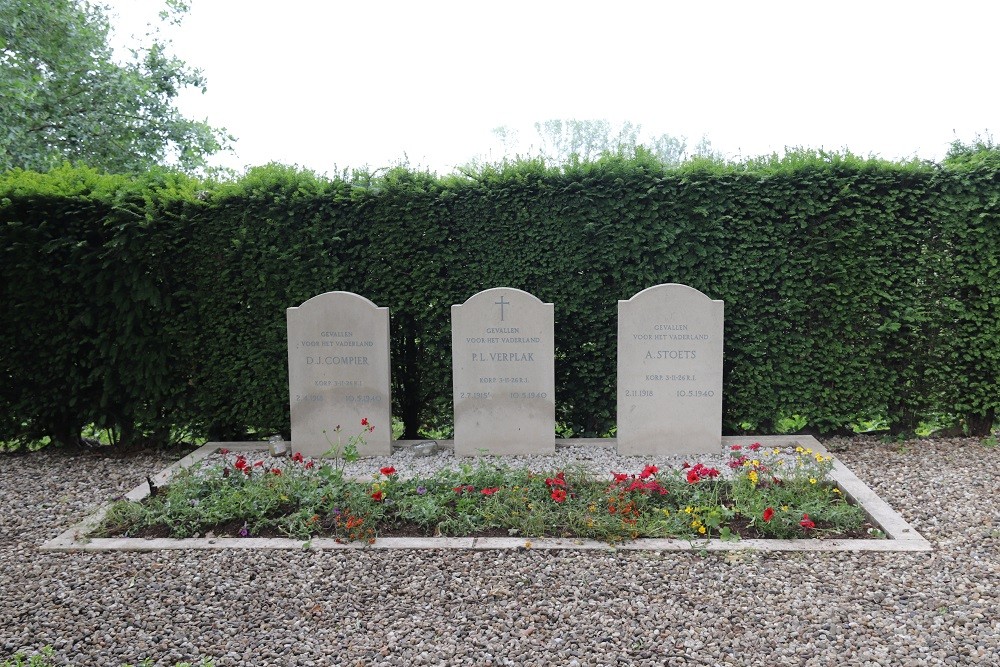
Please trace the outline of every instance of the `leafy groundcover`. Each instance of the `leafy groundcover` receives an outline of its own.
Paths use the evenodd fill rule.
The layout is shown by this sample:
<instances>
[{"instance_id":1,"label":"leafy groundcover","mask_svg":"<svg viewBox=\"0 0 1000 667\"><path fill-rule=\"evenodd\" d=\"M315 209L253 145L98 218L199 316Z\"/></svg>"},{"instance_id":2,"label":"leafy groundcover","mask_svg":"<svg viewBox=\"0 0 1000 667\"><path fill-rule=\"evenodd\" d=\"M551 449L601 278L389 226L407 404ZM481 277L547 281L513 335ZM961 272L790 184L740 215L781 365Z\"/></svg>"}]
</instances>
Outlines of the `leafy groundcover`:
<instances>
[{"instance_id":1,"label":"leafy groundcover","mask_svg":"<svg viewBox=\"0 0 1000 667\"><path fill-rule=\"evenodd\" d=\"M768 449L756 443L747 447L733 446L723 471L699 462L664 471L651 464L638 471L614 471L600 477L580 468L535 472L486 458L425 477L410 477L390 466L374 471L368 480L345 477L342 458L320 462L295 454L285 459L253 458L223 450L205 462L182 471L142 502L117 501L92 537L285 537L305 540L328 536L341 541L369 541L388 536L492 536L593 538L611 543L640 538L722 539L767 538L850 538L883 537L859 507L849 503L829 480L832 458L801 447Z\"/></svg>"}]
</instances>

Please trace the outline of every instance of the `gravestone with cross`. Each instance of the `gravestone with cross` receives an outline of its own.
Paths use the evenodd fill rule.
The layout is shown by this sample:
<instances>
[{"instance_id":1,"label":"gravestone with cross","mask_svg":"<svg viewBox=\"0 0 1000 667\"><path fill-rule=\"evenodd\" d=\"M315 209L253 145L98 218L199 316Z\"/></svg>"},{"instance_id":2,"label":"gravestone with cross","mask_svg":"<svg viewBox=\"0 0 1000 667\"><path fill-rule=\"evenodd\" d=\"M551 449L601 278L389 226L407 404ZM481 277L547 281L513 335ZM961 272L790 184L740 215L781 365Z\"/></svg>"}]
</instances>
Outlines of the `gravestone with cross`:
<instances>
[{"instance_id":1,"label":"gravestone with cross","mask_svg":"<svg viewBox=\"0 0 1000 667\"><path fill-rule=\"evenodd\" d=\"M554 307L521 290L503 287L482 291L469 298L464 304L452 306L453 393L455 417L455 455L470 456L482 453L502 455L554 454Z\"/></svg>"}]
</instances>

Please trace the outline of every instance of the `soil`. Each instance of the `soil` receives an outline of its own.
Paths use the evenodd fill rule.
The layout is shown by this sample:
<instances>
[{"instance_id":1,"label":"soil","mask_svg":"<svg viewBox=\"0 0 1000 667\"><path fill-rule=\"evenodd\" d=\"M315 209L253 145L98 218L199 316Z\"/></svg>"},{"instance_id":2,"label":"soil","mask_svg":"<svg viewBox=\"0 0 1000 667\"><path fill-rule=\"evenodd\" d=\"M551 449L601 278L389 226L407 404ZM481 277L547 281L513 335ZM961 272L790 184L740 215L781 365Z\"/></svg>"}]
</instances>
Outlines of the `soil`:
<instances>
[{"instance_id":1,"label":"soil","mask_svg":"<svg viewBox=\"0 0 1000 667\"><path fill-rule=\"evenodd\" d=\"M833 532L818 521L816 531L819 539L874 539L870 531L877 527L868 521L856 530ZM378 537L435 537L434 530L412 523L404 523L384 528L378 532ZM774 539L769 536L761 534L744 517L737 517L728 524L732 533L739 535L741 539ZM215 537L240 537L240 531L243 527L243 521L233 521L208 528L198 536L211 535ZM169 527L162 525L156 525L137 531L132 537L152 539L153 538L171 538ZM488 528L461 537L512 537L506 528ZM272 528L268 528L250 536L261 538L284 538L288 536ZM337 537L331 531L321 531L314 537ZM571 534L545 536L568 538L577 537Z\"/></svg>"}]
</instances>

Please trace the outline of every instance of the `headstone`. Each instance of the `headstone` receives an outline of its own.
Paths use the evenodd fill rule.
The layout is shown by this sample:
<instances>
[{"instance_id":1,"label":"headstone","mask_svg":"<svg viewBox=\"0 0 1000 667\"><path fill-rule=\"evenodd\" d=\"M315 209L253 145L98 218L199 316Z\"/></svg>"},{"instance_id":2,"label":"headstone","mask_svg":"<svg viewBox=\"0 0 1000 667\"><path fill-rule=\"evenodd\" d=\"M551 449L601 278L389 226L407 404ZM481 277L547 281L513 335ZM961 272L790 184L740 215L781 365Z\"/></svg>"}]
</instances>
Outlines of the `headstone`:
<instances>
[{"instance_id":1,"label":"headstone","mask_svg":"<svg viewBox=\"0 0 1000 667\"><path fill-rule=\"evenodd\" d=\"M619 453L625 455L679 455L716 454L721 451L723 341L724 302L710 298L694 288L679 284L662 284L645 289L628 300L618 302L617 403L617 443Z\"/></svg>"},{"instance_id":2,"label":"headstone","mask_svg":"<svg viewBox=\"0 0 1000 667\"><path fill-rule=\"evenodd\" d=\"M376 306L372 301L354 293L338 291L313 296L300 306L287 308L288 357L292 450L311 456L320 456L337 444L346 445L350 437L363 433L364 445L357 448L361 456L382 456L391 454L391 413L388 308ZM363 418L375 428L369 433L361 424Z\"/></svg>"},{"instance_id":3,"label":"headstone","mask_svg":"<svg viewBox=\"0 0 1000 667\"><path fill-rule=\"evenodd\" d=\"M455 456L471 456L483 453L503 455L550 454L555 452L554 349L554 307L519 289L502 287L482 291L469 298L464 304L452 306L453 395L455 416Z\"/></svg>"}]
</instances>

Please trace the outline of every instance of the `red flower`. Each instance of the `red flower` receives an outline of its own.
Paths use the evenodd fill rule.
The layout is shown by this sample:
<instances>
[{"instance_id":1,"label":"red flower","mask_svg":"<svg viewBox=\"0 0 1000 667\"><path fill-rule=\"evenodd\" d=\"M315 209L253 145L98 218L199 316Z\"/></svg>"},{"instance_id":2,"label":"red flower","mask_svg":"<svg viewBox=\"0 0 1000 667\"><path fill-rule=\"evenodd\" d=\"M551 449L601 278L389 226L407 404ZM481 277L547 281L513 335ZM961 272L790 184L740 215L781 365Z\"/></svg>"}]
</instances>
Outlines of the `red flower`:
<instances>
[{"instance_id":1,"label":"red flower","mask_svg":"<svg viewBox=\"0 0 1000 667\"><path fill-rule=\"evenodd\" d=\"M361 425L366 427L369 426L369 423L367 418L362 418L361 423Z\"/></svg>"},{"instance_id":2,"label":"red flower","mask_svg":"<svg viewBox=\"0 0 1000 667\"><path fill-rule=\"evenodd\" d=\"M618 483L624 482L629 479L629 475L626 473L617 473L612 470L612 474L615 482Z\"/></svg>"},{"instance_id":3,"label":"red flower","mask_svg":"<svg viewBox=\"0 0 1000 667\"><path fill-rule=\"evenodd\" d=\"M691 467L691 465L689 462L685 461L682 465L682 469L687 469Z\"/></svg>"},{"instance_id":4,"label":"red flower","mask_svg":"<svg viewBox=\"0 0 1000 667\"><path fill-rule=\"evenodd\" d=\"M239 455L236 460L234 464L235 468L241 471L249 467L249 466L245 458L241 455Z\"/></svg>"},{"instance_id":5,"label":"red flower","mask_svg":"<svg viewBox=\"0 0 1000 667\"><path fill-rule=\"evenodd\" d=\"M756 442L749 445L749 449L753 451L758 451L763 446L758 442Z\"/></svg>"},{"instance_id":6,"label":"red flower","mask_svg":"<svg viewBox=\"0 0 1000 667\"><path fill-rule=\"evenodd\" d=\"M815 528L815 523L811 520L809 518L808 514L803 514L803 518L800 522L800 526L805 530L810 530Z\"/></svg>"},{"instance_id":7,"label":"red flower","mask_svg":"<svg viewBox=\"0 0 1000 667\"><path fill-rule=\"evenodd\" d=\"M219 454L224 455L230 453L230 450L226 448L220 448L219 450Z\"/></svg>"},{"instance_id":8,"label":"red flower","mask_svg":"<svg viewBox=\"0 0 1000 667\"><path fill-rule=\"evenodd\" d=\"M741 451L742 447L741 445L737 444L730 446L730 451Z\"/></svg>"},{"instance_id":9,"label":"red flower","mask_svg":"<svg viewBox=\"0 0 1000 667\"><path fill-rule=\"evenodd\" d=\"M764 511L762 517L765 523L771 521L775 513L772 507L767 507Z\"/></svg>"},{"instance_id":10,"label":"red flower","mask_svg":"<svg viewBox=\"0 0 1000 667\"><path fill-rule=\"evenodd\" d=\"M551 498L558 503L565 501L567 494L564 489L554 489L551 494Z\"/></svg>"},{"instance_id":11,"label":"red flower","mask_svg":"<svg viewBox=\"0 0 1000 667\"><path fill-rule=\"evenodd\" d=\"M692 484L700 482L701 478L696 469L690 469L687 474L687 482Z\"/></svg>"},{"instance_id":12,"label":"red flower","mask_svg":"<svg viewBox=\"0 0 1000 667\"><path fill-rule=\"evenodd\" d=\"M382 491L377 491L371 494L371 498L377 502L381 502L382 501L384 496Z\"/></svg>"},{"instance_id":13,"label":"red flower","mask_svg":"<svg viewBox=\"0 0 1000 667\"><path fill-rule=\"evenodd\" d=\"M314 466L314 461L311 460L305 463L305 468L308 469L312 469Z\"/></svg>"},{"instance_id":14,"label":"red flower","mask_svg":"<svg viewBox=\"0 0 1000 667\"><path fill-rule=\"evenodd\" d=\"M646 479L651 476L656 474L658 471L658 467L654 465L647 465L640 474L639 477L642 479Z\"/></svg>"},{"instance_id":15,"label":"red flower","mask_svg":"<svg viewBox=\"0 0 1000 667\"><path fill-rule=\"evenodd\" d=\"M637 490L646 491L656 491L661 495L665 495L669 492L660 485L658 481L654 480L647 481L645 482L635 478L626 490L627 491L633 491Z\"/></svg>"},{"instance_id":16,"label":"red flower","mask_svg":"<svg viewBox=\"0 0 1000 667\"><path fill-rule=\"evenodd\" d=\"M500 487L494 487L490 488L484 488L480 491L483 495L488 496L492 495L498 491Z\"/></svg>"},{"instance_id":17,"label":"red flower","mask_svg":"<svg viewBox=\"0 0 1000 667\"><path fill-rule=\"evenodd\" d=\"M259 460L254 463L254 467L263 467L264 463L264 461L263 460Z\"/></svg>"},{"instance_id":18,"label":"red flower","mask_svg":"<svg viewBox=\"0 0 1000 667\"><path fill-rule=\"evenodd\" d=\"M691 470L695 472L702 477L714 478L718 477L720 473L717 469L713 468L707 468L704 464L699 462Z\"/></svg>"},{"instance_id":19,"label":"red flower","mask_svg":"<svg viewBox=\"0 0 1000 667\"><path fill-rule=\"evenodd\" d=\"M566 483L564 477L564 472L558 472L555 478L545 478L545 484L550 487L558 486L565 487Z\"/></svg>"},{"instance_id":20,"label":"red flower","mask_svg":"<svg viewBox=\"0 0 1000 667\"><path fill-rule=\"evenodd\" d=\"M396 468L390 466L380 468L381 475L390 476L396 474Z\"/></svg>"},{"instance_id":21,"label":"red flower","mask_svg":"<svg viewBox=\"0 0 1000 667\"><path fill-rule=\"evenodd\" d=\"M305 460L304 459L303 455L299 452L297 452L293 454L291 458L293 462L300 463L301 463Z\"/></svg>"},{"instance_id":22,"label":"red flower","mask_svg":"<svg viewBox=\"0 0 1000 667\"><path fill-rule=\"evenodd\" d=\"M276 476L280 476L282 474L280 469L275 467L271 469L271 473Z\"/></svg>"}]
</instances>

